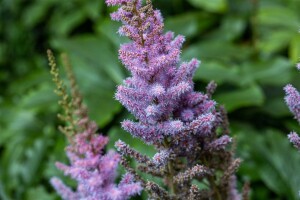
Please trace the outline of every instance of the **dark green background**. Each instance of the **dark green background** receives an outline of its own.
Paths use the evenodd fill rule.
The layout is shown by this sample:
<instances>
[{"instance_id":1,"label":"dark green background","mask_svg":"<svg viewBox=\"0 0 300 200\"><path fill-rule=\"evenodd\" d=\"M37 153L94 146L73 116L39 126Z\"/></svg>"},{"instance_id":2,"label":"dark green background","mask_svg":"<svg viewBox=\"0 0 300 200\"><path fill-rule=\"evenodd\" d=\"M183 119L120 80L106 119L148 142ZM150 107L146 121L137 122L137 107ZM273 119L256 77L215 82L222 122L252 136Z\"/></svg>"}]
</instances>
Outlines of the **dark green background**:
<instances>
[{"instance_id":1,"label":"dark green background","mask_svg":"<svg viewBox=\"0 0 300 200\"><path fill-rule=\"evenodd\" d=\"M54 166L55 161L67 162L64 150L66 143L64 136L56 129L59 124L56 115L60 110L57 103L58 99L54 93L46 57L46 49L52 48L57 56L63 51L69 54L81 91L90 110L90 117L97 122L102 132L111 138L109 148L113 148L114 141L121 138L143 153L153 155L153 149L142 144L120 129L120 121L129 117L128 112L113 98L116 87L128 74L117 59L119 45L127 40L115 34L120 24L110 21L109 14L115 9L106 7L103 0L1 0L0 5L0 132L0 199L7 200L50 200L58 198L49 183L50 176L63 176ZM288 83L292 83L300 88L299 75L294 67L300 55L300 35L298 31L300 27L300 0L155 0L154 6L161 10L165 19L165 29L187 36L181 58L185 60L195 57L203 61L194 78L196 89L203 91L209 80L215 80L219 86L214 97L220 105L224 103L229 112L232 134L237 144L237 153L244 161L238 172L239 189L245 181L251 181L251 199L259 200L272 199L296 199L300 188L300 155L287 140L286 136L290 130L300 130L284 103L282 87ZM75 185L70 179L63 178L68 184Z\"/></svg>"}]
</instances>

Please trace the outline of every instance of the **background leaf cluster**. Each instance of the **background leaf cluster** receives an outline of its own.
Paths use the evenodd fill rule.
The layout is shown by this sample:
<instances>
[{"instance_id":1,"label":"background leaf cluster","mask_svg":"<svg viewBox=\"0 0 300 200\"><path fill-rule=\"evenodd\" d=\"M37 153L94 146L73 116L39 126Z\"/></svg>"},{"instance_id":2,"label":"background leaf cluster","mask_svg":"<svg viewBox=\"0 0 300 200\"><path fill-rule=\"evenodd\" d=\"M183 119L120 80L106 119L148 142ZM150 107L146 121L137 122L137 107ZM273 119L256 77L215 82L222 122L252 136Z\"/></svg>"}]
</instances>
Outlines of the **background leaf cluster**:
<instances>
[{"instance_id":1,"label":"background leaf cluster","mask_svg":"<svg viewBox=\"0 0 300 200\"><path fill-rule=\"evenodd\" d=\"M67 162L63 151L66 144L64 137L58 133L57 127L59 123L55 115L59 110L45 55L46 49L51 48L57 52L67 52L70 56L79 85L90 111L90 115L98 124L102 132L112 137L108 148L113 148L114 141L121 138L145 154L153 155L153 149L143 144L120 129L119 123L125 118L131 117L114 98L115 87L128 75L117 59L117 51L120 43L126 42L126 38L120 38L116 33L119 24L110 20L109 15L112 9L105 6L103 0L72 0L68 1L54 0L2 0L0 4L0 82L1 86L0 99L0 199L43 199L48 200L59 199L49 184L49 177L62 175L54 166L55 161ZM298 126L291 116L283 101L284 94L282 88L285 84L290 83L300 86L294 66L300 55L300 35L298 31L300 24L300 0L167 0L162 1L154 0L154 5L162 11L166 24L165 28L186 36L182 57L184 61L196 56L202 63L195 76L195 87L202 91L210 80L215 80L219 86L214 97L219 104L224 104L229 113L232 133L237 141L237 153L244 161L238 173L239 182L251 181L251 199L296 199L300 185L300 176L296 176L300 169L300 154L287 142L286 135L290 130L299 130ZM69 184L75 184L68 179Z\"/></svg>"}]
</instances>

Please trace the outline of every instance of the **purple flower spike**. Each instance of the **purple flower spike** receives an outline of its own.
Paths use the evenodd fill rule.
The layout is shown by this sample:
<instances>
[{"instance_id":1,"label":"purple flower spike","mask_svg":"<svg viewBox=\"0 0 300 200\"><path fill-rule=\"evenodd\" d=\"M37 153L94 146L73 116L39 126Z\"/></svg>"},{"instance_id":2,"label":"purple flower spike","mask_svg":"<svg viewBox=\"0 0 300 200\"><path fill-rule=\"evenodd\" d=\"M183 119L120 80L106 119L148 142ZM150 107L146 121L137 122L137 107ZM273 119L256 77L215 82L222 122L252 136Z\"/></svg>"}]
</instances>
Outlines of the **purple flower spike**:
<instances>
[{"instance_id":1,"label":"purple flower spike","mask_svg":"<svg viewBox=\"0 0 300 200\"><path fill-rule=\"evenodd\" d=\"M114 181L117 175L116 172L118 164L120 160L120 156L112 151L105 155L102 155L103 149L107 142L107 138L101 135L95 133L96 129L90 127L93 123L89 123L87 129L91 128L89 134L81 133L77 133L74 139L74 143L67 148L67 154L71 164L68 166L61 163L57 163L57 167L65 173L65 174L70 176L77 181L77 190L75 191L64 185L59 179L55 178L51 179L51 183L64 200L79 200L83 199L92 200L96 199L99 200L123 200L128 199L132 196L140 193L142 188L140 183L136 183L133 178L126 177L126 180L122 180L120 184L116 185ZM84 152L81 150L84 149Z\"/></svg>"},{"instance_id":2,"label":"purple flower spike","mask_svg":"<svg viewBox=\"0 0 300 200\"><path fill-rule=\"evenodd\" d=\"M288 135L288 139L289 139L291 143L293 143L294 146L299 150L300 150L300 137L296 134L298 133L292 132Z\"/></svg>"},{"instance_id":3,"label":"purple flower spike","mask_svg":"<svg viewBox=\"0 0 300 200\"><path fill-rule=\"evenodd\" d=\"M116 98L140 121L135 123L126 121L122 123L123 128L133 134L133 135L142 139L147 143L152 144L162 142L166 135L156 127L165 127L165 122L169 121L171 115L172 117L183 122L190 122L197 119L203 114L213 113L215 102L207 98L197 101L198 95L201 99L202 93L193 91L193 83L192 79L196 69L200 62L196 59L180 64L180 54L182 45L185 37L181 36L174 37L172 32L163 33L163 20L158 10L153 10L149 3L146 7L142 7L139 1L106 1L108 5L121 5L122 2L124 6L120 7L113 15L115 20L121 21L125 24L120 28L119 33L127 36L134 41L121 45L119 52L119 57L124 65L131 72L132 77L126 80L124 85L118 87ZM208 133L211 128L211 120L207 120L202 126L198 126L194 131ZM180 123L180 130L183 130L185 126L189 127L191 125ZM169 132L173 134L172 126ZM177 141L182 139L176 137ZM211 119L215 114L211 114Z\"/></svg>"},{"instance_id":4,"label":"purple flower spike","mask_svg":"<svg viewBox=\"0 0 300 200\"><path fill-rule=\"evenodd\" d=\"M163 188L151 181L143 181L143 185L148 193L150 199L170 199L174 200L187 199L220 199L219 193L225 199L240 199L239 195L232 192L236 185L236 180L231 179L237 169L237 165L231 165L234 161L233 154L227 148L231 141L229 135L219 136L228 132L228 122L225 114L216 108L216 102L211 97L217 85L213 83L208 85L206 94L194 90L193 76L200 63L196 58L184 63L180 59L181 49L185 38L179 35L175 37L173 32L164 32L163 19L159 10L154 10L150 0L146 0L146 5L142 4L140 0L118 1L106 0L107 5L121 5L116 12L111 14L111 19L123 22L118 32L122 36L126 36L132 41L126 44L122 44L119 50L119 58L126 69L130 72L131 76L124 81L122 85L118 87L115 97L132 113L136 121L126 120L122 122L122 128L149 145L153 145L157 151L152 159L132 149L120 140L115 145L123 157L122 164L127 171L139 176L137 172L130 166L125 157L131 157L139 163L138 167L140 171L163 179L166 187ZM193 178L198 181L208 180L210 185L216 185L209 191L201 190L192 185ZM223 173L222 181L213 179ZM220 134L216 132L219 127L224 131Z\"/></svg>"},{"instance_id":5,"label":"purple flower spike","mask_svg":"<svg viewBox=\"0 0 300 200\"><path fill-rule=\"evenodd\" d=\"M290 84L289 84L284 87L285 94L286 92L285 100L287 105L297 121L300 123L300 95L296 88L295 88ZM288 138L290 141L294 146L296 148L300 151L300 138L297 134L296 132L291 132L288 136ZM297 63L296 67L299 71L300 69L300 63ZM299 197L300 195L300 190L299 192Z\"/></svg>"},{"instance_id":6,"label":"purple flower spike","mask_svg":"<svg viewBox=\"0 0 300 200\"><path fill-rule=\"evenodd\" d=\"M61 163L56 163L57 168L63 171L65 175L69 176L77 182L77 188L74 190L66 186L62 181L55 177L51 179L51 183L64 200L125 200L141 192L142 187L140 182L135 182L134 178L127 175L118 185L114 182L117 175L117 167L120 160L120 155L114 152L110 151L106 154L103 154L105 146L108 142L108 138L102 135L97 133L97 126L95 122L90 120L87 114L87 109L82 103L82 99L78 90L77 89L75 78L69 65L65 60L66 71L71 82L71 98L70 100L65 87L60 79L58 69L56 66L54 57L50 51L48 51L48 55L53 76L56 84L58 93L63 98L60 102L64 110L64 115L61 115L61 119L67 122L71 126L61 127L61 131L67 135L70 143L65 150L70 161L70 165L66 165ZM117 4L117 2L126 2L124 1L108 1L112 4Z\"/></svg>"},{"instance_id":7,"label":"purple flower spike","mask_svg":"<svg viewBox=\"0 0 300 200\"><path fill-rule=\"evenodd\" d=\"M286 103L288 106L290 110L294 115L295 117L298 121L300 124L300 95L299 93L292 85L288 84L288 85L284 87L284 89L286 93L285 99Z\"/></svg>"}]
</instances>

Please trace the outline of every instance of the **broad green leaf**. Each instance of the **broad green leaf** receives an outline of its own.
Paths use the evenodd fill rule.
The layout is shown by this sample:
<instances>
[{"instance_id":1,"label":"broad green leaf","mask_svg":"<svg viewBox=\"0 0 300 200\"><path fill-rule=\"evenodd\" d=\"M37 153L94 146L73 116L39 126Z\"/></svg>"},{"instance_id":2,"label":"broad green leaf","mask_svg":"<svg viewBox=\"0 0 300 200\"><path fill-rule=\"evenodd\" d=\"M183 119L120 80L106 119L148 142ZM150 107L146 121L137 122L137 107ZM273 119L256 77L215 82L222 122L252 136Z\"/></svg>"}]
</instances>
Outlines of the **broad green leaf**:
<instances>
[{"instance_id":1,"label":"broad green leaf","mask_svg":"<svg viewBox=\"0 0 300 200\"><path fill-rule=\"evenodd\" d=\"M230 41L231 41L241 36L245 30L247 24L246 19L245 17L242 17L238 15L227 15L222 21L221 26L214 34L210 35L210 38L213 38L217 40Z\"/></svg>"},{"instance_id":2,"label":"broad green leaf","mask_svg":"<svg viewBox=\"0 0 300 200\"><path fill-rule=\"evenodd\" d=\"M266 61L261 61L247 62L243 64L240 68L240 74L241 78L239 80L239 84L242 85L247 85L251 84L255 82L258 82L262 84L272 85L283 86L288 82L291 81L292 76L291 71L291 65L289 61L285 58L281 58L279 57L277 58L272 60ZM276 77L281 77L279 78L274 78Z\"/></svg>"},{"instance_id":3,"label":"broad green leaf","mask_svg":"<svg viewBox=\"0 0 300 200\"><path fill-rule=\"evenodd\" d=\"M258 47L260 51L267 54L271 54L279 51L287 47L288 47L289 44L295 33L287 30L281 30L277 31L271 30L273 31L265 31L264 36L262 36L260 40L258 42Z\"/></svg>"},{"instance_id":4,"label":"broad green leaf","mask_svg":"<svg viewBox=\"0 0 300 200\"><path fill-rule=\"evenodd\" d=\"M287 106L284 101L283 96L282 96L278 98L273 98L269 100L268 101L263 107L263 110L268 113L275 117L281 117L286 116L290 114L290 112Z\"/></svg>"},{"instance_id":5,"label":"broad green leaf","mask_svg":"<svg viewBox=\"0 0 300 200\"><path fill-rule=\"evenodd\" d=\"M117 33L119 28L121 24L117 22L111 20L107 18L103 20L98 22L96 25L96 31L100 33L102 35L104 35L109 39L112 44L114 44L115 49L116 53L118 48L119 49L120 44L122 44L130 41L129 40L127 37L121 36Z\"/></svg>"},{"instance_id":6,"label":"broad green leaf","mask_svg":"<svg viewBox=\"0 0 300 200\"><path fill-rule=\"evenodd\" d=\"M47 13L47 9L50 7L52 2L50 1L42 1L39 3L33 3L25 10L23 14L24 19L24 24L27 26L31 27L37 25L43 18Z\"/></svg>"},{"instance_id":7,"label":"broad green leaf","mask_svg":"<svg viewBox=\"0 0 300 200\"><path fill-rule=\"evenodd\" d=\"M98 70L94 68L96 66L85 67L91 64L88 61L78 57L72 55L71 57L72 61L78 81L80 91L83 93L83 97L88 107L88 110L91 117L94 120L101 126L103 126L109 122L113 118L114 114L120 111L121 106L114 98L114 96L116 85L110 78L103 73L99 72Z\"/></svg>"},{"instance_id":8,"label":"broad green leaf","mask_svg":"<svg viewBox=\"0 0 300 200\"><path fill-rule=\"evenodd\" d=\"M57 41L57 46L69 53L71 62L77 78L78 83L89 108L89 112L93 120L95 120L102 126L111 120L114 114L120 110L120 105L114 98L114 96L116 85L122 82L124 76L117 59L117 54L110 45L105 38L92 36L82 36L82 37L66 40Z\"/></svg>"},{"instance_id":9,"label":"broad green leaf","mask_svg":"<svg viewBox=\"0 0 300 200\"><path fill-rule=\"evenodd\" d=\"M195 57L203 61L203 62L208 61L217 61L228 62L228 65L234 61L241 61L246 59L250 57L249 56L253 54L253 49L252 49L247 46L237 45L232 43L226 42L221 42L217 40L207 40L207 41L196 43L192 45L191 45L183 51L183 60L188 60Z\"/></svg>"},{"instance_id":10,"label":"broad green leaf","mask_svg":"<svg viewBox=\"0 0 300 200\"><path fill-rule=\"evenodd\" d=\"M83 61L90 66L81 66L81 68L95 68L94 70L104 73L109 76L111 80L118 84L122 83L124 76L123 72L120 67L117 55L119 54L115 51L105 37L100 37L89 35L84 35L71 39L65 40L61 40L55 41L55 45L63 50L67 51L71 55L75 56L79 59Z\"/></svg>"},{"instance_id":11,"label":"broad green leaf","mask_svg":"<svg viewBox=\"0 0 300 200\"><path fill-rule=\"evenodd\" d=\"M263 93L260 87L256 85L249 86L251 87L239 89L235 91L223 93L215 96L216 101L220 104L224 104L228 112L231 112L240 108L251 106L261 106L263 103L265 98Z\"/></svg>"},{"instance_id":12,"label":"broad green leaf","mask_svg":"<svg viewBox=\"0 0 300 200\"><path fill-rule=\"evenodd\" d=\"M206 13L192 12L190 13L186 13L182 15L178 15L173 17L170 17L165 20L165 30L169 30L173 32L177 35L178 34L180 34L188 38L195 36L212 25L216 20L215 20L214 16L208 14Z\"/></svg>"},{"instance_id":13,"label":"broad green leaf","mask_svg":"<svg viewBox=\"0 0 300 200\"><path fill-rule=\"evenodd\" d=\"M85 1L87 2L83 4L85 13L90 19L95 20L99 18L100 14L104 13L100 11L103 9L101 9L103 4L102 5L101 1Z\"/></svg>"},{"instance_id":14,"label":"broad green leaf","mask_svg":"<svg viewBox=\"0 0 300 200\"><path fill-rule=\"evenodd\" d=\"M228 7L227 0L194 0L187 0L194 6L200 8L202 8L208 11L222 13L226 11Z\"/></svg>"},{"instance_id":15,"label":"broad green leaf","mask_svg":"<svg viewBox=\"0 0 300 200\"><path fill-rule=\"evenodd\" d=\"M219 83L227 82L234 83L239 79L238 70L237 66L227 67L220 63L221 62L208 61L204 61L197 70L194 77L195 80L202 80L209 81L213 80Z\"/></svg>"},{"instance_id":16,"label":"broad green leaf","mask_svg":"<svg viewBox=\"0 0 300 200\"><path fill-rule=\"evenodd\" d=\"M119 139L123 141L133 148L140 152L141 152L146 155L151 157L156 153L152 145L147 145L137 138L133 138L131 134L116 126L110 130L108 134L110 139L107 149L115 149L114 145L116 141L120 140Z\"/></svg>"},{"instance_id":17,"label":"broad green leaf","mask_svg":"<svg viewBox=\"0 0 300 200\"><path fill-rule=\"evenodd\" d=\"M20 103L23 108L26 109L33 109L44 110L47 108L51 108L56 107L57 103L59 98L57 96L54 92L54 87L51 87L48 82L43 84L41 84L38 89L31 91L23 97Z\"/></svg>"},{"instance_id":18,"label":"broad green leaf","mask_svg":"<svg viewBox=\"0 0 300 200\"><path fill-rule=\"evenodd\" d=\"M80 11L74 11L67 14L59 13L58 14L53 16L50 21L52 30L50 31L55 33L59 36L65 36L69 34L74 28L84 21L85 17L85 13ZM61 20L61 18L64 18L64 20Z\"/></svg>"},{"instance_id":19,"label":"broad green leaf","mask_svg":"<svg viewBox=\"0 0 300 200\"><path fill-rule=\"evenodd\" d=\"M22 177L25 183L28 184L32 183L36 178L35 175L37 175L37 173L42 164L40 161L47 155L44 155L48 152L46 150L48 145L45 137L41 139L39 139L35 140L31 148L27 148L25 152L26 159L25 160L23 163L22 170Z\"/></svg>"},{"instance_id":20,"label":"broad green leaf","mask_svg":"<svg viewBox=\"0 0 300 200\"><path fill-rule=\"evenodd\" d=\"M258 23L264 26L267 25L272 26L278 28L280 27L289 29L290 31L294 31L299 29L300 23L297 13L290 9L286 7L282 6L266 6L260 8L257 17Z\"/></svg>"},{"instance_id":21,"label":"broad green leaf","mask_svg":"<svg viewBox=\"0 0 300 200\"><path fill-rule=\"evenodd\" d=\"M13 94L17 96L22 96L31 90L35 90L33 89L38 86L42 83L50 83L51 80L50 71L44 70L38 70L36 69L27 75L16 79L9 85L9 89L11 92ZM45 63L44 62L46 68L47 66L46 61ZM43 59L46 59L46 55L45 58Z\"/></svg>"},{"instance_id":22,"label":"broad green leaf","mask_svg":"<svg viewBox=\"0 0 300 200\"><path fill-rule=\"evenodd\" d=\"M11 200L6 193L4 185L2 181L3 179L1 173L2 172L4 171L1 169L1 166L0 169L0 198L4 200Z\"/></svg>"},{"instance_id":23,"label":"broad green leaf","mask_svg":"<svg viewBox=\"0 0 300 200\"><path fill-rule=\"evenodd\" d=\"M35 200L33 199L39 200L37 199L44 200L54 200L56 199L56 195L54 194L49 194L43 186L39 186L35 188L31 188L27 191L26 192L26 200Z\"/></svg>"},{"instance_id":24,"label":"broad green leaf","mask_svg":"<svg viewBox=\"0 0 300 200\"><path fill-rule=\"evenodd\" d=\"M271 190L276 192L280 197L290 199L298 199L298 194L300 181L300 177L295 175L295 171L296 172L300 170L300 154L292 146L288 141L287 137L281 133L277 131L273 130L265 130L263 134L260 134L254 131L253 129L245 127L239 131L243 132L247 131L247 134L238 134L238 142L239 146L238 148L241 153L245 150L245 146L252 147L249 149L249 153L247 157L242 157L245 161L245 163L249 161L253 162L252 168L253 172L258 173L263 181ZM249 141L249 136L251 138Z\"/></svg>"},{"instance_id":25,"label":"broad green leaf","mask_svg":"<svg viewBox=\"0 0 300 200\"><path fill-rule=\"evenodd\" d=\"M292 39L290 42L289 51L289 56L292 61L293 62L295 63L299 62L300 58L300 35L298 32Z\"/></svg>"}]
</instances>

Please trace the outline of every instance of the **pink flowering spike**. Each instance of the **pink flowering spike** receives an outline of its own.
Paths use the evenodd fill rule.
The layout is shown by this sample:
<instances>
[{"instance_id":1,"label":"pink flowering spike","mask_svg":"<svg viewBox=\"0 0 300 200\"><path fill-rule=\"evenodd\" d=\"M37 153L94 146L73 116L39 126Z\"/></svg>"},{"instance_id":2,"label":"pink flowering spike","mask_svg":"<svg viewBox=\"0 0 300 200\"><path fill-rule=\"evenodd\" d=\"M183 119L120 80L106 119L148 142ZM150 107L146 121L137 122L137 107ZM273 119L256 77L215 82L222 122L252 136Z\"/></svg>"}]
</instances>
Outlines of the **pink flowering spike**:
<instances>
[{"instance_id":1,"label":"pink flowering spike","mask_svg":"<svg viewBox=\"0 0 300 200\"><path fill-rule=\"evenodd\" d=\"M175 100L179 99L184 94L187 92L191 91L192 87L189 83L185 82L180 82L179 84L172 87L168 90L168 93L169 97Z\"/></svg>"},{"instance_id":2,"label":"pink flowering spike","mask_svg":"<svg viewBox=\"0 0 300 200\"><path fill-rule=\"evenodd\" d=\"M182 110L181 114L180 118L181 116L182 121L186 122L190 121L194 119L194 113L192 109L184 109L186 110Z\"/></svg>"},{"instance_id":3,"label":"pink flowering spike","mask_svg":"<svg viewBox=\"0 0 300 200\"><path fill-rule=\"evenodd\" d=\"M189 127L192 132L197 135L204 136L208 135L211 131L212 127L213 129L213 124L215 120L215 116L213 114L209 113L210 114L205 114L201 116L200 116L189 124Z\"/></svg>"},{"instance_id":4,"label":"pink flowering spike","mask_svg":"<svg viewBox=\"0 0 300 200\"><path fill-rule=\"evenodd\" d=\"M105 0L106 4L112 6L125 4L131 1L132 0L106 0L106 2Z\"/></svg>"},{"instance_id":5,"label":"pink flowering spike","mask_svg":"<svg viewBox=\"0 0 300 200\"><path fill-rule=\"evenodd\" d=\"M76 145L72 148L67 148L67 154L70 160L70 166L59 163L56 164L58 168L62 170L65 174L70 176L77 181L77 189L73 193L68 187L64 186L60 180L54 179L51 182L59 194L66 200L92 199L99 200L97 199L114 200L123 200L128 199L132 196L140 193L141 189L140 183L136 183L132 181L128 184L123 181L122 186L118 187L114 182L117 175L116 172L120 156L112 151L108 152L106 155L102 155L103 148L107 142L107 137L93 133L87 134L83 133L79 133L74 141L73 145ZM79 150L81 145L86 152ZM128 192L128 188L133 188L132 192ZM84 135L87 137L82 137Z\"/></svg>"},{"instance_id":6,"label":"pink flowering spike","mask_svg":"<svg viewBox=\"0 0 300 200\"><path fill-rule=\"evenodd\" d=\"M299 93L292 85L288 84L288 85L284 87L284 89L286 93L285 99L286 103L288 106L290 110L294 115L295 117L298 121L300 124L300 95Z\"/></svg>"},{"instance_id":7,"label":"pink flowering spike","mask_svg":"<svg viewBox=\"0 0 300 200\"><path fill-rule=\"evenodd\" d=\"M69 64L67 68L68 76L70 79L72 88L70 100L62 83L62 82L59 78L59 74L52 53L48 52L49 59L51 67L51 71L54 76L54 81L57 85L57 89L60 93L62 97L61 103L63 106L65 115L61 118L71 125L67 127L62 127L62 131L67 135L70 143L65 150L71 164L67 165L60 163L56 163L57 168L63 171L65 175L69 176L77 182L76 188L73 191L62 183L59 179L55 178L51 179L51 183L64 200L125 200L134 195L139 194L142 189L140 183L132 181L128 183L123 182L120 187L115 183L115 179L117 176L117 167L120 160L120 155L111 151L106 154L103 154L104 148L108 142L108 138L102 135L97 133L97 124L89 119L86 108L82 103L83 101L77 88L75 79ZM111 5L125 4L131 1L123 0L108 0L107 3ZM134 100L138 101L138 96L136 96ZM131 192L127 192L131 188Z\"/></svg>"},{"instance_id":8,"label":"pink flowering spike","mask_svg":"<svg viewBox=\"0 0 300 200\"><path fill-rule=\"evenodd\" d=\"M176 74L176 79L174 80L175 84L184 81L190 81L191 83L194 74L200 63L197 59L193 59L188 63L182 63L178 70Z\"/></svg>"},{"instance_id":9,"label":"pink flowering spike","mask_svg":"<svg viewBox=\"0 0 300 200\"><path fill-rule=\"evenodd\" d=\"M228 144L232 142L232 139L227 135L225 135L217 139L210 144L209 143L208 149L212 151L216 151L223 150L228 146Z\"/></svg>"},{"instance_id":10,"label":"pink flowering spike","mask_svg":"<svg viewBox=\"0 0 300 200\"><path fill-rule=\"evenodd\" d=\"M99 165L100 172L103 174L103 178L104 180L108 180L109 182L113 182L116 177L115 171L116 171L120 158L119 154L114 153L116 152L110 151L104 156L102 158Z\"/></svg>"},{"instance_id":11,"label":"pink flowering spike","mask_svg":"<svg viewBox=\"0 0 300 200\"><path fill-rule=\"evenodd\" d=\"M233 174L230 178L229 184L228 188L229 186L229 198L227 199L234 200L240 200L242 199L241 196L238 192L236 188L237 188L236 183L237 182L235 174L234 176Z\"/></svg>"},{"instance_id":12,"label":"pink flowering spike","mask_svg":"<svg viewBox=\"0 0 300 200\"><path fill-rule=\"evenodd\" d=\"M128 173L124 174L119 184L119 186L120 186L132 183L134 182L134 176L132 174ZM116 144L117 146L117 143Z\"/></svg>"},{"instance_id":13,"label":"pink flowering spike","mask_svg":"<svg viewBox=\"0 0 300 200\"><path fill-rule=\"evenodd\" d=\"M185 127L184 128L184 123L182 121L178 120L171 120L167 121L158 125L159 128L161 133L165 135L165 136L178 134L183 131Z\"/></svg>"},{"instance_id":14,"label":"pink flowering spike","mask_svg":"<svg viewBox=\"0 0 300 200\"><path fill-rule=\"evenodd\" d=\"M216 104L216 102L211 100L207 100L209 101L204 101L203 103L198 105L193 108L193 111L195 114L197 116L208 113L210 113L214 112Z\"/></svg>"},{"instance_id":15,"label":"pink flowering spike","mask_svg":"<svg viewBox=\"0 0 300 200\"><path fill-rule=\"evenodd\" d=\"M136 123L128 120L124 120L126 121L122 122L122 126L125 130L129 132L135 137L137 137L145 141L146 143L151 144L155 141L156 142L162 140L162 135L159 134L155 127L143 125L139 123Z\"/></svg>"},{"instance_id":16,"label":"pink flowering spike","mask_svg":"<svg viewBox=\"0 0 300 200\"><path fill-rule=\"evenodd\" d=\"M163 85L159 84L156 84L152 86L150 90L150 93L152 97L156 97L158 98L162 96L165 92L165 87L164 89Z\"/></svg>"},{"instance_id":17,"label":"pink flowering spike","mask_svg":"<svg viewBox=\"0 0 300 200\"><path fill-rule=\"evenodd\" d=\"M175 49L181 49L183 44L185 40L184 36L180 35L178 35L172 42L172 38L174 37L172 33L173 32L169 32L166 34L170 33L168 34L172 34L169 40L168 39L167 37L169 36L165 35L167 41L171 42L170 46Z\"/></svg>"},{"instance_id":18,"label":"pink flowering spike","mask_svg":"<svg viewBox=\"0 0 300 200\"><path fill-rule=\"evenodd\" d=\"M68 200L79 200L80 198L80 196L71 190L69 187L65 186L61 180L57 178L53 177L50 181L52 185L55 189L60 195L63 198L61 199Z\"/></svg>"},{"instance_id":19,"label":"pink flowering spike","mask_svg":"<svg viewBox=\"0 0 300 200\"><path fill-rule=\"evenodd\" d=\"M288 135L288 139L289 139L291 143L293 143L294 146L299 150L300 150L300 137L296 134L298 133L292 132Z\"/></svg>"},{"instance_id":20,"label":"pink flowering spike","mask_svg":"<svg viewBox=\"0 0 300 200\"><path fill-rule=\"evenodd\" d=\"M147 117L152 116L154 117L159 115L161 111L159 108L159 106L155 105L150 105L145 109L146 115Z\"/></svg>"},{"instance_id":21,"label":"pink flowering spike","mask_svg":"<svg viewBox=\"0 0 300 200\"><path fill-rule=\"evenodd\" d=\"M153 156L153 162L156 166L160 167L161 166L165 166L167 163L169 159L170 155L170 151L168 150L162 150L160 151Z\"/></svg>"},{"instance_id":22,"label":"pink flowering spike","mask_svg":"<svg viewBox=\"0 0 300 200\"><path fill-rule=\"evenodd\" d=\"M297 69L300 70L300 63L297 63L296 66Z\"/></svg>"},{"instance_id":23,"label":"pink flowering spike","mask_svg":"<svg viewBox=\"0 0 300 200\"><path fill-rule=\"evenodd\" d=\"M188 105L188 106L192 107L197 105L201 105L202 103L207 101L208 99L207 95L197 92L192 92L187 95L186 94L185 101Z\"/></svg>"},{"instance_id":24,"label":"pink flowering spike","mask_svg":"<svg viewBox=\"0 0 300 200\"><path fill-rule=\"evenodd\" d=\"M139 196L142 190L142 187L140 183L139 182L137 183L133 183L129 184L119 185L120 190L122 191L122 198L120 198L120 200L127 199L132 196L136 195L137 193Z\"/></svg>"},{"instance_id":25,"label":"pink flowering spike","mask_svg":"<svg viewBox=\"0 0 300 200\"><path fill-rule=\"evenodd\" d=\"M131 88L127 88L122 86L119 86L116 95L116 99L120 101L128 110L130 110L135 117L142 120L146 120L147 119L146 116L145 107L150 101L146 94L142 97L138 97L134 95ZM144 93L145 92L141 92L140 95L143 95Z\"/></svg>"}]
</instances>

